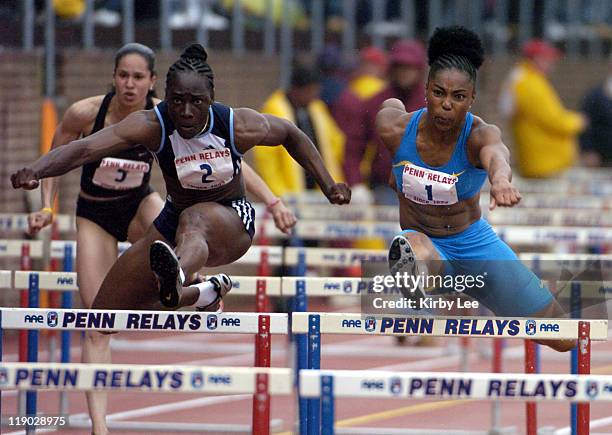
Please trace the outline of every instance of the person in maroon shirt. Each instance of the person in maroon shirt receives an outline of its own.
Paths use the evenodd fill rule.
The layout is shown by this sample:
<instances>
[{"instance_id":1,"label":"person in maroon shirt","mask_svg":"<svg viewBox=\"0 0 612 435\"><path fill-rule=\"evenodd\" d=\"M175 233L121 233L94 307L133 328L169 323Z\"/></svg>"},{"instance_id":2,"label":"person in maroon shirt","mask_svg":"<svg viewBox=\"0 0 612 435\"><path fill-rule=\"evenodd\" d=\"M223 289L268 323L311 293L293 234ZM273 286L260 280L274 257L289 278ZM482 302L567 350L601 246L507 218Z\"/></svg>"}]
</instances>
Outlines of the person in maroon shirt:
<instances>
[{"instance_id":1,"label":"person in maroon shirt","mask_svg":"<svg viewBox=\"0 0 612 435\"><path fill-rule=\"evenodd\" d=\"M391 157L376 135L375 124L376 115L382 103L389 98L399 98L405 105L408 112L419 108L424 104L425 94L424 74L426 66L426 55L424 47L418 41L410 40L398 40L391 48L389 55L388 85L364 103L358 105L354 104L346 104L341 108L337 108L334 113L338 123L347 134L347 141L345 147L344 171L347 183L352 186L368 183L374 192L374 199L377 204L394 204L398 201L395 192L387 186L391 168ZM371 165L370 177L367 181L359 169L369 143L374 142L377 149Z\"/></svg>"}]
</instances>

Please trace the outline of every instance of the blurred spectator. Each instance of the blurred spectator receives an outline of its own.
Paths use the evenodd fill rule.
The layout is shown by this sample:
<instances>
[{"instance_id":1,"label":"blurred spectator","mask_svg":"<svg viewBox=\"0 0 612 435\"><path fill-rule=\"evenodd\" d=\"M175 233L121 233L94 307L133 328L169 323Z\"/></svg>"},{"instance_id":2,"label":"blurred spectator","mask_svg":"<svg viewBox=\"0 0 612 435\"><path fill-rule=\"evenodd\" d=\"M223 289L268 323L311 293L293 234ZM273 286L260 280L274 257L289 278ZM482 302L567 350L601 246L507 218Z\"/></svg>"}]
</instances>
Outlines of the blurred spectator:
<instances>
[{"instance_id":1,"label":"blurred spectator","mask_svg":"<svg viewBox=\"0 0 612 435\"><path fill-rule=\"evenodd\" d=\"M317 59L317 66L321 74L320 82L321 86L320 98L330 109L335 104L346 86L347 82L345 75L345 70L341 50L335 45L327 45L319 55Z\"/></svg>"},{"instance_id":2,"label":"blurred spectator","mask_svg":"<svg viewBox=\"0 0 612 435\"><path fill-rule=\"evenodd\" d=\"M53 6L56 14L59 18L67 20L72 20L80 18L83 14L86 7L85 0L53 0Z\"/></svg>"},{"instance_id":3,"label":"blurred spectator","mask_svg":"<svg viewBox=\"0 0 612 435\"><path fill-rule=\"evenodd\" d=\"M359 62L348 84L332 108L332 113L338 124L346 136L345 157L344 165L346 181L352 186L352 203L369 202L369 189L362 182L362 176L369 175L371 165L378 144L372 142L363 144L364 139L370 136L367 131L367 113L365 102L383 90L386 85L385 77L388 64L387 55L381 50L375 47L368 47L361 50L359 57ZM361 152L353 152L357 148ZM360 150L365 145L366 149Z\"/></svg>"},{"instance_id":4,"label":"blurred spectator","mask_svg":"<svg viewBox=\"0 0 612 435\"><path fill-rule=\"evenodd\" d=\"M586 121L583 115L565 108L548 79L549 75L561 56L561 52L553 46L542 40L530 40L522 48L522 59L512 71L502 87L502 93L500 101L500 110L510 121L519 173L525 177L553 177L574 164L577 156L577 136L584 129Z\"/></svg>"},{"instance_id":5,"label":"blurred spectator","mask_svg":"<svg viewBox=\"0 0 612 435\"><path fill-rule=\"evenodd\" d=\"M580 141L582 152L582 162L587 166L612 166L612 61L609 65L609 71L606 79L587 93L582 104L582 109L588 119L589 123L588 127L580 137Z\"/></svg>"},{"instance_id":6,"label":"blurred spectator","mask_svg":"<svg viewBox=\"0 0 612 435\"><path fill-rule=\"evenodd\" d=\"M346 147L344 171L349 185L364 183L368 182L374 193L375 202L380 205L396 204L397 200L395 192L388 185L391 168L391 157L385 147L376 140L376 151L372 162L368 180L360 170L360 166L368 143L375 140L375 119L381 104L388 98L398 98L404 103L407 110L412 111L423 106L425 97L424 92L424 73L426 65L426 53L421 43L413 40L399 40L391 47L389 58L388 85L364 103L364 108L362 117L363 127L360 135L351 135L348 139ZM346 125L350 122L355 122L345 118L341 124Z\"/></svg>"},{"instance_id":7,"label":"blurred spectator","mask_svg":"<svg viewBox=\"0 0 612 435\"><path fill-rule=\"evenodd\" d=\"M190 28L203 27L209 30L223 30L229 27L229 19L212 11L217 0L173 0L171 6L172 12L169 19L169 26L173 29Z\"/></svg>"},{"instance_id":8,"label":"blurred spectator","mask_svg":"<svg viewBox=\"0 0 612 435\"><path fill-rule=\"evenodd\" d=\"M300 66L296 66L292 74L290 87L288 91L277 90L267 99L260 112L270 114L287 119L296 124L313 142L322 156L326 167L334 179L340 181L344 179L341 168L341 163L344 151L344 136L332 117L326 105L319 97L321 87L319 74L313 69ZM293 160L283 147L257 147L254 151L254 160L257 171L275 194L279 196L290 193L299 193L315 187L314 180L306 176L301 166Z\"/></svg>"}]
</instances>

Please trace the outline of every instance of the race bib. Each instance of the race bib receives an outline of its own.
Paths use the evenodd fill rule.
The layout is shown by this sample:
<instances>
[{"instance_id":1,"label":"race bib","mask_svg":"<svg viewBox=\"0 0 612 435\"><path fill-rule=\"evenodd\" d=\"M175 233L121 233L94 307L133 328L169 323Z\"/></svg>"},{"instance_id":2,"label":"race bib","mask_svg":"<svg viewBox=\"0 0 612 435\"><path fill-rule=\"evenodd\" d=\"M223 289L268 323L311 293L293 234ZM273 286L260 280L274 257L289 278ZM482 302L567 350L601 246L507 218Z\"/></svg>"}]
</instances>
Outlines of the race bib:
<instances>
[{"instance_id":1,"label":"race bib","mask_svg":"<svg viewBox=\"0 0 612 435\"><path fill-rule=\"evenodd\" d=\"M175 165L180 182L183 188L205 190L217 188L226 184L232 180L234 173L234 169L230 150L228 148L218 149L202 150L191 154L175 158Z\"/></svg>"},{"instance_id":2,"label":"race bib","mask_svg":"<svg viewBox=\"0 0 612 435\"><path fill-rule=\"evenodd\" d=\"M405 197L410 200L419 204L436 205L450 205L458 202L456 183L458 179L457 175L452 175L442 172L424 168L409 163L404 166L402 179L403 191Z\"/></svg>"},{"instance_id":3,"label":"race bib","mask_svg":"<svg viewBox=\"0 0 612 435\"><path fill-rule=\"evenodd\" d=\"M148 162L137 161L108 157L103 159L94 174L92 181L95 185L112 190L126 190L135 188L141 186L143 181L144 175L149 172L150 166Z\"/></svg>"}]
</instances>

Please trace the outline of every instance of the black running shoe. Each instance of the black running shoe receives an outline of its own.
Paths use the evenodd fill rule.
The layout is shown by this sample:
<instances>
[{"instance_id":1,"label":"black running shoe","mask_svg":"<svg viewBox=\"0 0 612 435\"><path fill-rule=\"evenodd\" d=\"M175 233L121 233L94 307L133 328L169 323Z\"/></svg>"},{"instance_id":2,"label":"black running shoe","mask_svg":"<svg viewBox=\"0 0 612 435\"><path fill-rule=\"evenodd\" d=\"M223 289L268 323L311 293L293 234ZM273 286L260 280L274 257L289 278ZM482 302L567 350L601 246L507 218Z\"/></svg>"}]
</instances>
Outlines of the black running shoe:
<instances>
[{"instance_id":1,"label":"black running shoe","mask_svg":"<svg viewBox=\"0 0 612 435\"><path fill-rule=\"evenodd\" d=\"M418 270L416 258L413 250L407 238L402 235L397 235L393 240L388 255L388 265L391 276L395 276L399 272L402 276L405 272L409 275L418 276ZM426 297L421 284L413 289L402 287L400 287L400 290L405 297L416 300Z\"/></svg>"},{"instance_id":2,"label":"black running shoe","mask_svg":"<svg viewBox=\"0 0 612 435\"><path fill-rule=\"evenodd\" d=\"M216 275L210 276L207 280L214 284L214 289L217 294L217 298L211 303L205 306L201 307L196 307L196 311L209 311L218 312L222 311L223 307L223 303L222 299L232 288L232 282L229 276L225 274L221 273Z\"/></svg>"},{"instance_id":3,"label":"black running shoe","mask_svg":"<svg viewBox=\"0 0 612 435\"><path fill-rule=\"evenodd\" d=\"M171 308L176 308L179 304L182 288L182 284L179 271L180 269L179 262L172 248L164 242L159 240L152 243L150 247L150 266L158 281L160 298L160 302L166 307Z\"/></svg>"}]
</instances>

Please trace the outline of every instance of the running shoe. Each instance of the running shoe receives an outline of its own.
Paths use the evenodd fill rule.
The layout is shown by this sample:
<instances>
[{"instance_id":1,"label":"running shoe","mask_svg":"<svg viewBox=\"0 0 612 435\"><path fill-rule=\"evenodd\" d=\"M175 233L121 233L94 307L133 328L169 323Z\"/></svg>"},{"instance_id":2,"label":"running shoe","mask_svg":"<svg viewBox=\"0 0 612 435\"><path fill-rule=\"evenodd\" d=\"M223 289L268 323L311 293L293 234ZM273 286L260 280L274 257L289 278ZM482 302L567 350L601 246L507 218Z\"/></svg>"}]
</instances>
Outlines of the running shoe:
<instances>
[{"instance_id":1,"label":"running shoe","mask_svg":"<svg viewBox=\"0 0 612 435\"><path fill-rule=\"evenodd\" d=\"M217 294L217 297L214 301L207 305L202 307L196 307L196 311L208 311L219 312L223 311L223 303L222 299L232 288L232 282L229 276L223 273L211 276L207 279L214 285L214 289Z\"/></svg>"},{"instance_id":2,"label":"running shoe","mask_svg":"<svg viewBox=\"0 0 612 435\"><path fill-rule=\"evenodd\" d=\"M407 238L400 234L393 239L388 255L388 265L391 276L395 276L398 272L401 276L405 273L414 276L418 276L418 268L416 258L413 250ZM413 289L406 288L401 285L399 289L406 298L418 300L425 297L422 284ZM417 303L417 310L419 308Z\"/></svg>"},{"instance_id":3,"label":"running shoe","mask_svg":"<svg viewBox=\"0 0 612 435\"><path fill-rule=\"evenodd\" d=\"M179 304L182 288L182 284L180 276L180 268L178 259L172 248L164 242L159 240L152 243L150 247L150 266L158 281L160 301L165 307L172 308L176 308Z\"/></svg>"}]
</instances>

